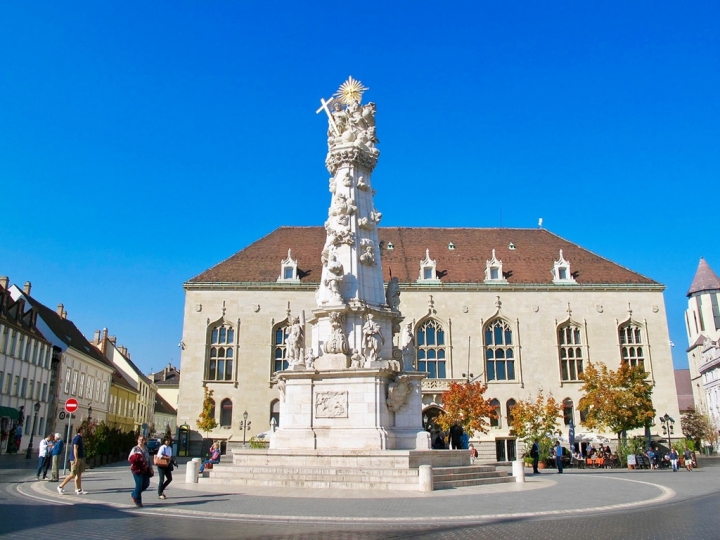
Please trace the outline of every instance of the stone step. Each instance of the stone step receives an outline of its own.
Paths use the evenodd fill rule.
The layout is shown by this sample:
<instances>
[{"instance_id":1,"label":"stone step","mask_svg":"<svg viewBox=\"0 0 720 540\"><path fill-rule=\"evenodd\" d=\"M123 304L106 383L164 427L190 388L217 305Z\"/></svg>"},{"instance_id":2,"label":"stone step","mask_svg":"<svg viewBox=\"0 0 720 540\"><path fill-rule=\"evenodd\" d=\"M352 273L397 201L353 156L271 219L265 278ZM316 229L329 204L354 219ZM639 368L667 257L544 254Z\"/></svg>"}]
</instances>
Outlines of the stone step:
<instances>
[{"instance_id":1,"label":"stone step","mask_svg":"<svg viewBox=\"0 0 720 540\"><path fill-rule=\"evenodd\" d=\"M238 478L201 478L200 483L208 483L222 485L257 486L270 487L288 487L311 488L320 488L381 490L418 491L418 481L406 484L400 483L376 482L353 481L323 480L310 481L306 480L280 479L276 478L270 479Z\"/></svg>"},{"instance_id":2,"label":"stone step","mask_svg":"<svg viewBox=\"0 0 720 540\"><path fill-rule=\"evenodd\" d=\"M463 481L468 480L476 479L499 478L504 478L508 476L507 473L494 471L495 472L477 472L464 474L444 475L433 475L433 482Z\"/></svg>"},{"instance_id":3,"label":"stone step","mask_svg":"<svg viewBox=\"0 0 720 540\"><path fill-rule=\"evenodd\" d=\"M497 468L493 466L481 465L470 465L472 466L450 467L437 467L433 468L434 475L439 474L447 475L452 474L466 474L469 472L495 472Z\"/></svg>"},{"instance_id":4,"label":"stone step","mask_svg":"<svg viewBox=\"0 0 720 540\"><path fill-rule=\"evenodd\" d=\"M434 490L457 488L476 486L483 485L505 483L516 482L515 478L511 476L504 476L506 477L483 478L467 480L457 480L438 482L434 482Z\"/></svg>"},{"instance_id":5,"label":"stone step","mask_svg":"<svg viewBox=\"0 0 720 540\"><path fill-rule=\"evenodd\" d=\"M227 466L216 465L212 470L214 475L221 475L226 476L230 474L241 475L269 474L282 475L357 475L376 476L399 477L411 477L418 478L418 469L396 469L374 468L342 468L320 467L294 467L260 466L228 465Z\"/></svg>"}]
</instances>

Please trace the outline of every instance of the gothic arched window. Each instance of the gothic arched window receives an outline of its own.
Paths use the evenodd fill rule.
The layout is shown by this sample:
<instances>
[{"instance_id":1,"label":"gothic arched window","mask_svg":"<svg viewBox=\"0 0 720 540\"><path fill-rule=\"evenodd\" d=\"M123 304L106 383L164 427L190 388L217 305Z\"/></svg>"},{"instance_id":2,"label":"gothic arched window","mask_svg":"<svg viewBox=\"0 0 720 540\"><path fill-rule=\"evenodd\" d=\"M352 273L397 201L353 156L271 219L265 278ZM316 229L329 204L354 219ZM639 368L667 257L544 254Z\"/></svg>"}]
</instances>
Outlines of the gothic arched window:
<instances>
[{"instance_id":1,"label":"gothic arched window","mask_svg":"<svg viewBox=\"0 0 720 540\"><path fill-rule=\"evenodd\" d=\"M583 360L581 331L579 326L568 324L558 328L558 343L562 381L577 381L583 372Z\"/></svg>"},{"instance_id":2,"label":"gothic arched window","mask_svg":"<svg viewBox=\"0 0 720 540\"><path fill-rule=\"evenodd\" d=\"M233 406L232 402L228 397L221 402L220 427L232 427L232 410Z\"/></svg>"},{"instance_id":3,"label":"gothic arched window","mask_svg":"<svg viewBox=\"0 0 720 540\"><path fill-rule=\"evenodd\" d=\"M513 416L513 409L516 405L516 401L512 398L506 402L506 414L507 422L508 426L510 426L512 422Z\"/></svg>"},{"instance_id":4,"label":"gothic arched window","mask_svg":"<svg viewBox=\"0 0 720 540\"><path fill-rule=\"evenodd\" d=\"M619 337L621 349L621 359L623 363L629 363L630 366L639 366L644 368L644 352L642 332L640 326L632 323L623 324L619 329Z\"/></svg>"},{"instance_id":5,"label":"gothic arched window","mask_svg":"<svg viewBox=\"0 0 720 540\"><path fill-rule=\"evenodd\" d=\"M270 420L275 419L275 428L279 427L280 419L280 402L277 398L271 402L270 407Z\"/></svg>"},{"instance_id":6,"label":"gothic arched window","mask_svg":"<svg viewBox=\"0 0 720 540\"><path fill-rule=\"evenodd\" d=\"M446 354L445 333L441 324L437 320L431 319L426 321L418 328L416 340L417 356L417 363L418 371L425 371L429 373L429 378L446 378Z\"/></svg>"},{"instance_id":7,"label":"gothic arched window","mask_svg":"<svg viewBox=\"0 0 720 540\"><path fill-rule=\"evenodd\" d=\"M574 412L574 405L572 399L568 398L563 400L563 411L564 425L570 425L573 418Z\"/></svg>"},{"instance_id":8,"label":"gothic arched window","mask_svg":"<svg viewBox=\"0 0 720 540\"><path fill-rule=\"evenodd\" d=\"M212 328L210 332L209 346L207 366L205 379L211 381L231 381L233 377L233 372L235 353L235 329L230 325L226 323L222 323Z\"/></svg>"},{"instance_id":9,"label":"gothic arched window","mask_svg":"<svg viewBox=\"0 0 720 540\"><path fill-rule=\"evenodd\" d=\"M273 327L272 348L273 353L272 358L272 371L273 373L281 371L288 368L286 341L285 343L286 335L287 322L285 321Z\"/></svg>"},{"instance_id":10,"label":"gothic arched window","mask_svg":"<svg viewBox=\"0 0 720 540\"><path fill-rule=\"evenodd\" d=\"M491 406L495 414L494 418L491 417L489 422L491 427L500 427L501 409L499 400L493 398L490 402L490 406Z\"/></svg>"},{"instance_id":11,"label":"gothic arched window","mask_svg":"<svg viewBox=\"0 0 720 540\"><path fill-rule=\"evenodd\" d=\"M486 364L487 378L488 381L515 380L515 359L512 332L509 325L503 320L497 319L489 322L486 326L484 335L485 339Z\"/></svg>"}]
</instances>

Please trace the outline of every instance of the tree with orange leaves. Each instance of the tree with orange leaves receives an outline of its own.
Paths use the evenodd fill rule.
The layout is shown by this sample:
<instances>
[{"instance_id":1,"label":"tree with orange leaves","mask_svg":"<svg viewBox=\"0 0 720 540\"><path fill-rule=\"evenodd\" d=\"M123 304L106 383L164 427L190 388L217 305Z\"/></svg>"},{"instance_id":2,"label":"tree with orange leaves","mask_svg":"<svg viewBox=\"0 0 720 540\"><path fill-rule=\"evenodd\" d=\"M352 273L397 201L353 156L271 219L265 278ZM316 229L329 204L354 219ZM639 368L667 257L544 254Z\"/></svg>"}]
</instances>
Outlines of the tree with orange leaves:
<instances>
[{"instance_id":1,"label":"tree with orange leaves","mask_svg":"<svg viewBox=\"0 0 720 540\"><path fill-rule=\"evenodd\" d=\"M442 429L447 431L457 420L470 437L476 432L487 433L489 428L489 419L496 417L494 410L489 401L482 396L488 387L480 382L467 382L463 383L451 382L448 390L443 395L443 409L445 414L439 415L434 422Z\"/></svg>"},{"instance_id":2,"label":"tree with orange leaves","mask_svg":"<svg viewBox=\"0 0 720 540\"><path fill-rule=\"evenodd\" d=\"M655 413L651 397L653 389L652 384L647 380L648 374L641 366L630 366L624 361L617 371L609 370L605 364L588 363L581 378L585 383L581 389L584 394L579 403L580 410L585 411L583 424L591 429L606 429L621 436L624 431L649 426L653 421Z\"/></svg>"}]
</instances>

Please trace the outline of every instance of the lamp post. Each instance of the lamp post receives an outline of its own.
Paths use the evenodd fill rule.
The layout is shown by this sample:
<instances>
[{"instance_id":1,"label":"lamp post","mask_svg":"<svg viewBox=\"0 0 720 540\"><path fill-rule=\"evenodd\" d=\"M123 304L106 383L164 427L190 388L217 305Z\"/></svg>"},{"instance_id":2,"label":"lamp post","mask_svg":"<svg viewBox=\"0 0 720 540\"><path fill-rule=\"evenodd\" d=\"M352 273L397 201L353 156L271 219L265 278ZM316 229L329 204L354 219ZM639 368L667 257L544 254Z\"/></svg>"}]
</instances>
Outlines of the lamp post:
<instances>
[{"instance_id":1,"label":"lamp post","mask_svg":"<svg viewBox=\"0 0 720 540\"><path fill-rule=\"evenodd\" d=\"M30 440L28 446L26 454L26 459L30 459L32 450L33 440L34 435L36 427L38 413L41 407L39 400L34 406L34 418L33 423Z\"/></svg>"},{"instance_id":2,"label":"lamp post","mask_svg":"<svg viewBox=\"0 0 720 540\"><path fill-rule=\"evenodd\" d=\"M671 449L671 436L673 432L675 420L666 413L664 416L659 417L659 420L662 425L663 433L665 435L667 435L669 448Z\"/></svg>"},{"instance_id":3,"label":"lamp post","mask_svg":"<svg viewBox=\"0 0 720 540\"><path fill-rule=\"evenodd\" d=\"M248 414L246 410L242 415L244 420L240 421L240 428L243 429L243 447L247 446L246 445L246 431L250 429L251 427L251 421L248 421Z\"/></svg>"},{"instance_id":4,"label":"lamp post","mask_svg":"<svg viewBox=\"0 0 720 540\"><path fill-rule=\"evenodd\" d=\"M89 423L91 419L92 410L92 406L88 406L88 411L87 422Z\"/></svg>"}]
</instances>

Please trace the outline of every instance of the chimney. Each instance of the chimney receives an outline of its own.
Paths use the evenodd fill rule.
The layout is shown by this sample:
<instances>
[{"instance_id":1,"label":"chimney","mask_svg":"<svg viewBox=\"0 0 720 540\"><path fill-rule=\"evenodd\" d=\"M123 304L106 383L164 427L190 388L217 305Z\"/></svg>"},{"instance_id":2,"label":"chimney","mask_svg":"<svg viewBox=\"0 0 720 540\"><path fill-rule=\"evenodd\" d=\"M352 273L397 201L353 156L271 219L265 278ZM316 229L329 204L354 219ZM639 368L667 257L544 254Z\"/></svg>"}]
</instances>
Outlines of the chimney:
<instances>
[{"instance_id":1,"label":"chimney","mask_svg":"<svg viewBox=\"0 0 720 540\"><path fill-rule=\"evenodd\" d=\"M109 341L114 345L116 345L117 341L117 340L116 336L108 336L108 341Z\"/></svg>"},{"instance_id":2,"label":"chimney","mask_svg":"<svg viewBox=\"0 0 720 540\"><path fill-rule=\"evenodd\" d=\"M0 287L4 288L2 289L7 289L9 284L9 277L7 276L0 276Z\"/></svg>"},{"instance_id":3,"label":"chimney","mask_svg":"<svg viewBox=\"0 0 720 540\"><path fill-rule=\"evenodd\" d=\"M102 332L102 336L103 340L107 338L108 336L108 330L107 328L103 328Z\"/></svg>"},{"instance_id":4,"label":"chimney","mask_svg":"<svg viewBox=\"0 0 720 540\"><path fill-rule=\"evenodd\" d=\"M94 333L94 344L99 344L100 342L100 330L96 330Z\"/></svg>"},{"instance_id":5,"label":"chimney","mask_svg":"<svg viewBox=\"0 0 720 540\"><path fill-rule=\"evenodd\" d=\"M31 282L27 281L26 281L23 288L23 292L27 295L29 296L31 293L31 286L32 288Z\"/></svg>"},{"instance_id":6,"label":"chimney","mask_svg":"<svg viewBox=\"0 0 720 540\"><path fill-rule=\"evenodd\" d=\"M61 302L57 307L57 314L61 317L63 317L64 310L64 306Z\"/></svg>"},{"instance_id":7,"label":"chimney","mask_svg":"<svg viewBox=\"0 0 720 540\"><path fill-rule=\"evenodd\" d=\"M63 319L67 319L67 311L64 309L63 308L62 314L63 315L61 315Z\"/></svg>"}]
</instances>

